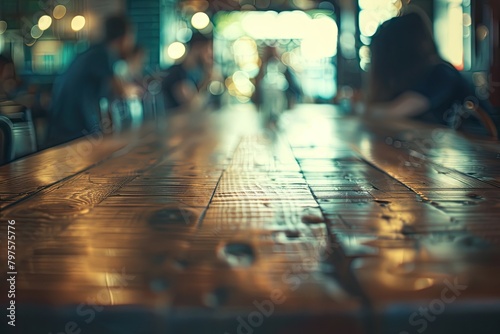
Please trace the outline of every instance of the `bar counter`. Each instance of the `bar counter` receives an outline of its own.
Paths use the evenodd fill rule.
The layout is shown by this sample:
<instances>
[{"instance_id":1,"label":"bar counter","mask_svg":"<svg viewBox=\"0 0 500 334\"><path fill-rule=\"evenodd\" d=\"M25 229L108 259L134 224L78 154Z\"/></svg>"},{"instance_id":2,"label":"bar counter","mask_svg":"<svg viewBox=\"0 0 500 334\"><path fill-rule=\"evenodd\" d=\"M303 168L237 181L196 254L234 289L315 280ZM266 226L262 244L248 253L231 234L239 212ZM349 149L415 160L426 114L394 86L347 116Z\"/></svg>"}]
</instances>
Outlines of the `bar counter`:
<instances>
[{"instance_id":1,"label":"bar counter","mask_svg":"<svg viewBox=\"0 0 500 334\"><path fill-rule=\"evenodd\" d=\"M277 125L264 125L256 112L243 107L176 116L122 135L91 135L38 153L0 167L1 262L7 264L9 231L15 231L15 266L5 271L15 273L15 328L2 321L8 333L218 333L223 334L280 333L500 333L500 145L495 141L468 137L446 129L415 122L373 122L345 116L332 106L302 105L282 115ZM4 310L10 305L9 284L4 278L0 300Z\"/></svg>"}]
</instances>

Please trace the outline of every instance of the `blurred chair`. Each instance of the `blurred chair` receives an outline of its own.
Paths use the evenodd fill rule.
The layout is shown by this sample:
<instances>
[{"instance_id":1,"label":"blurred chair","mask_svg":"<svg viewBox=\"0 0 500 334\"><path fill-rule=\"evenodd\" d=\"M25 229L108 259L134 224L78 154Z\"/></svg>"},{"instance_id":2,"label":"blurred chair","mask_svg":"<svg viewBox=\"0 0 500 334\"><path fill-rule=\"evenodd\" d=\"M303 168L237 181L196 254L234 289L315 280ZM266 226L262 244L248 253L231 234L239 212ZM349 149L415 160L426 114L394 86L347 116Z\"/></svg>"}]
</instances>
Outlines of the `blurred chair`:
<instances>
[{"instance_id":1,"label":"blurred chair","mask_svg":"<svg viewBox=\"0 0 500 334\"><path fill-rule=\"evenodd\" d=\"M481 122L486 129L489 135L495 139L499 139L498 134L499 129L497 129L497 128L494 121L488 113L482 108L478 106L475 109L476 116Z\"/></svg>"},{"instance_id":2,"label":"blurred chair","mask_svg":"<svg viewBox=\"0 0 500 334\"><path fill-rule=\"evenodd\" d=\"M8 118L4 116L0 116L0 165L10 162L14 157L13 152L14 154L13 147L13 124Z\"/></svg>"},{"instance_id":3,"label":"blurred chair","mask_svg":"<svg viewBox=\"0 0 500 334\"><path fill-rule=\"evenodd\" d=\"M9 100L0 102L0 115L7 117L13 123L13 140L14 144L13 149L14 158L18 158L35 152L37 151L37 144L36 135L33 122L31 115L31 111L25 107Z\"/></svg>"}]
</instances>

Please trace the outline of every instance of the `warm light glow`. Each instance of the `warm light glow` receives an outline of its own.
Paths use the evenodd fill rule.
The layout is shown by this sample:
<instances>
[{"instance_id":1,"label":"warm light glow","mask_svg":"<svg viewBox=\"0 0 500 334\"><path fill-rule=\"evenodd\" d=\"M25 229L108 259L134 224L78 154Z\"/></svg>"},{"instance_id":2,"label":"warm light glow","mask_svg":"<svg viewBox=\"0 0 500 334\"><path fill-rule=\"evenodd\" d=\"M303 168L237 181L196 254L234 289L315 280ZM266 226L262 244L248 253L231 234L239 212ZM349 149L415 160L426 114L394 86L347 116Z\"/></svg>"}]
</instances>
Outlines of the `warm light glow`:
<instances>
[{"instance_id":1,"label":"warm light glow","mask_svg":"<svg viewBox=\"0 0 500 334\"><path fill-rule=\"evenodd\" d=\"M448 30L448 38L449 43L448 45L447 54L448 58L452 63L454 65L460 69L463 65L463 31L462 27L463 21L463 14L462 9L459 5L455 7L450 9L449 15L449 23L448 27L452 30Z\"/></svg>"},{"instance_id":2,"label":"warm light glow","mask_svg":"<svg viewBox=\"0 0 500 334\"><path fill-rule=\"evenodd\" d=\"M236 66L233 73L240 72L224 81L229 95L245 100L252 96L256 88L253 79L257 76L261 65L268 66L267 57L264 57L266 45L274 47L274 57L279 57L294 73L300 82L304 95L324 99L328 99L335 95L336 87L336 67L332 58L337 54L338 27L331 13L327 11L322 12L316 11L309 13L303 11L296 10L279 12L273 11L259 11L237 12L216 15L215 21L218 34L228 40L230 47L224 54L228 59L232 57ZM282 73L277 73L268 77L274 84L282 88L288 84Z\"/></svg>"},{"instance_id":3,"label":"warm light glow","mask_svg":"<svg viewBox=\"0 0 500 334\"><path fill-rule=\"evenodd\" d=\"M489 32L487 27L483 25L477 26L476 33L478 40L482 41L488 36Z\"/></svg>"},{"instance_id":4,"label":"warm light glow","mask_svg":"<svg viewBox=\"0 0 500 334\"><path fill-rule=\"evenodd\" d=\"M464 13L463 16L463 25L467 27L471 26L472 22L472 18L471 17L468 13Z\"/></svg>"},{"instance_id":5,"label":"warm light glow","mask_svg":"<svg viewBox=\"0 0 500 334\"><path fill-rule=\"evenodd\" d=\"M36 25L32 27L31 32L31 36L36 39L40 38L42 36L43 32L38 26L39 25Z\"/></svg>"},{"instance_id":6,"label":"warm light glow","mask_svg":"<svg viewBox=\"0 0 500 334\"><path fill-rule=\"evenodd\" d=\"M247 73L242 71L236 71L232 76L232 80L238 93L240 93L237 95L241 95L249 97L254 93L255 87L251 82Z\"/></svg>"},{"instance_id":7,"label":"warm light glow","mask_svg":"<svg viewBox=\"0 0 500 334\"><path fill-rule=\"evenodd\" d=\"M374 35L380 24L382 20L378 15L378 13L373 11L363 10L359 12L360 31L362 35L370 37Z\"/></svg>"},{"instance_id":8,"label":"warm light glow","mask_svg":"<svg viewBox=\"0 0 500 334\"><path fill-rule=\"evenodd\" d=\"M210 19L207 14L202 12L197 12L199 13L195 13L191 19L191 23L193 27L199 30L204 29L209 25L210 21Z\"/></svg>"},{"instance_id":9,"label":"warm light glow","mask_svg":"<svg viewBox=\"0 0 500 334\"><path fill-rule=\"evenodd\" d=\"M360 8L359 17L359 21L360 39L363 44L368 45L371 43L371 38L376 32L379 26L386 21L397 15L401 11L403 4L401 0L359 0L358 3ZM360 57L360 67L367 72L370 61L369 55L366 50L362 52L368 55L364 57Z\"/></svg>"},{"instance_id":10,"label":"warm light glow","mask_svg":"<svg viewBox=\"0 0 500 334\"><path fill-rule=\"evenodd\" d=\"M302 40L301 47L302 57L309 59L321 59L335 56L337 52L337 46L338 28L336 22L332 19L326 16L322 16L312 20L305 32L304 39ZM331 37L325 40L324 36L320 33L326 31L329 33Z\"/></svg>"},{"instance_id":11,"label":"warm light glow","mask_svg":"<svg viewBox=\"0 0 500 334\"><path fill-rule=\"evenodd\" d=\"M40 17L38 21L38 26L42 31L46 30L50 27L52 23L52 19L51 17L47 15L44 15Z\"/></svg>"},{"instance_id":12,"label":"warm light glow","mask_svg":"<svg viewBox=\"0 0 500 334\"><path fill-rule=\"evenodd\" d=\"M84 17L80 15L78 15L74 17L71 22L71 28L75 31L80 31L85 25L86 21Z\"/></svg>"},{"instance_id":13,"label":"warm light glow","mask_svg":"<svg viewBox=\"0 0 500 334\"><path fill-rule=\"evenodd\" d=\"M361 9L359 13L359 23L360 31L363 36L370 37L374 35L380 24L397 15L401 9L402 5L400 0L359 0L359 5Z\"/></svg>"},{"instance_id":14,"label":"warm light glow","mask_svg":"<svg viewBox=\"0 0 500 334\"><path fill-rule=\"evenodd\" d=\"M242 17L241 26L247 35L255 39L289 39L294 38L299 39L303 38L305 32L304 27L307 27L311 20L311 17L302 11L285 11L278 14L276 11L267 11L265 12L247 12Z\"/></svg>"},{"instance_id":15,"label":"warm light glow","mask_svg":"<svg viewBox=\"0 0 500 334\"><path fill-rule=\"evenodd\" d=\"M175 60L179 59L184 56L184 55L186 51L186 47L182 43L178 42L174 42L168 46L167 53L170 58Z\"/></svg>"},{"instance_id":16,"label":"warm light glow","mask_svg":"<svg viewBox=\"0 0 500 334\"><path fill-rule=\"evenodd\" d=\"M63 5L59 5L55 6L53 11L53 15L55 19L60 19L64 17L66 13L66 7Z\"/></svg>"},{"instance_id":17,"label":"warm light glow","mask_svg":"<svg viewBox=\"0 0 500 334\"><path fill-rule=\"evenodd\" d=\"M293 4L299 8L305 10L314 8L318 4L314 1L308 0L292 0Z\"/></svg>"},{"instance_id":18,"label":"warm light glow","mask_svg":"<svg viewBox=\"0 0 500 334\"><path fill-rule=\"evenodd\" d=\"M3 34L7 29L7 23L4 21L0 21L0 34Z\"/></svg>"},{"instance_id":19,"label":"warm light glow","mask_svg":"<svg viewBox=\"0 0 500 334\"><path fill-rule=\"evenodd\" d=\"M440 52L444 59L448 61L461 71L464 67L464 22L464 13L461 1L451 0L438 2L438 6L436 9L434 29L437 44Z\"/></svg>"}]
</instances>

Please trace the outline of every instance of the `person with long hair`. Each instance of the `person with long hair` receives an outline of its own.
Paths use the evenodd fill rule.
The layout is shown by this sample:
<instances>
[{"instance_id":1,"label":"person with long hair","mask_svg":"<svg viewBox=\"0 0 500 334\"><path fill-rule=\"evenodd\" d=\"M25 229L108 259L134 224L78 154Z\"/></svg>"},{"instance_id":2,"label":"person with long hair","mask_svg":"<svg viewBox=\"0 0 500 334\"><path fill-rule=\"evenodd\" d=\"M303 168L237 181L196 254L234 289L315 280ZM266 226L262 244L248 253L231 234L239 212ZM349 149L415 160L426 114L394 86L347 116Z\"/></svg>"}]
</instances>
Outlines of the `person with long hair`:
<instances>
[{"instance_id":1,"label":"person with long hair","mask_svg":"<svg viewBox=\"0 0 500 334\"><path fill-rule=\"evenodd\" d=\"M471 84L450 64L440 57L430 27L430 22L423 14L416 12L411 12L391 19L382 24L373 37L370 48L371 52L371 65L369 73L366 115L376 117L387 117L391 118L406 117L476 133L486 133L492 136L497 137L498 122L494 110L488 102L477 97Z\"/></svg>"}]
</instances>

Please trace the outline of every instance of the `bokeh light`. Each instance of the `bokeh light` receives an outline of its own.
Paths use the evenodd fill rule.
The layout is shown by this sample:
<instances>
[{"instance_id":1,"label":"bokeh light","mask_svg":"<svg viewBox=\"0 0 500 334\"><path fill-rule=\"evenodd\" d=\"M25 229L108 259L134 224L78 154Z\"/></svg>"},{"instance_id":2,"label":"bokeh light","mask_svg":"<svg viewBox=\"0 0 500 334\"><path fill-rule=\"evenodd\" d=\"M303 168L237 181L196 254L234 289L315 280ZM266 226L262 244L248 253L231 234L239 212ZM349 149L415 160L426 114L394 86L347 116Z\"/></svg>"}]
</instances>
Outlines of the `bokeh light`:
<instances>
[{"instance_id":1,"label":"bokeh light","mask_svg":"<svg viewBox=\"0 0 500 334\"><path fill-rule=\"evenodd\" d=\"M435 9L434 34L440 55L458 69L463 70L466 63L469 63L470 56L465 54L465 38L470 37L470 27L467 26L467 17L471 15L467 12L463 12L466 8L462 6L462 1L453 0L449 0L438 3ZM466 49L470 52L470 47Z\"/></svg>"},{"instance_id":2,"label":"bokeh light","mask_svg":"<svg viewBox=\"0 0 500 334\"><path fill-rule=\"evenodd\" d=\"M472 23L472 19L471 17L468 13L464 13L463 16L463 25L467 27L470 27Z\"/></svg>"},{"instance_id":3,"label":"bokeh light","mask_svg":"<svg viewBox=\"0 0 500 334\"><path fill-rule=\"evenodd\" d=\"M301 45L301 50L303 57L310 59L321 59L336 56L337 50L338 26L334 20L326 16L321 16L313 20L309 25ZM328 32L331 37L325 40L324 36L318 32Z\"/></svg>"},{"instance_id":4,"label":"bokeh light","mask_svg":"<svg viewBox=\"0 0 500 334\"><path fill-rule=\"evenodd\" d=\"M476 35L478 39L478 40L482 41L485 40L489 33L489 32L488 28L484 25L479 25L476 30Z\"/></svg>"},{"instance_id":5,"label":"bokeh light","mask_svg":"<svg viewBox=\"0 0 500 334\"><path fill-rule=\"evenodd\" d=\"M209 86L209 92L213 95L220 95L224 93L225 89L224 90L224 85L222 82L218 81L212 81Z\"/></svg>"},{"instance_id":6,"label":"bokeh light","mask_svg":"<svg viewBox=\"0 0 500 334\"><path fill-rule=\"evenodd\" d=\"M65 16L66 12L67 11L65 6L63 5L58 5L56 6L55 6L53 11L53 15L55 19L61 19Z\"/></svg>"},{"instance_id":7,"label":"bokeh light","mask_svg":"<svg viewBox=\"0 0 500 334\"><path fill-rule=\"evenodd\" d=\"M52 19L51 17L47 15L44 15L40 17L38 21L38 26L42 31L46 30L50 27L52 23Z\"/></svg>"},{"instance_id":8,"label":"bokeh light","mask_svg":"<svg viewBox=\"0 0 500 334\"><path fill-rule=\"evenodd\" d=\"M182 58L186 52L186 48L185 45L179 42L174 42L168 46L167 51L168 56L172 59L175 60Z\"/></svg>"},{"instance_id":9,"label":"bokeh light","mask_svg":"<svg viewBox=\"0 0 500 334\"><path fill-rule=\"evenodd\" d=\"M40 29L38 25L34 25L31 30L31 36L35 39L37 39L41 37L43 33L43 30Z\"/></svg>"},{"instance_id":10,"label":"bokeh light","mask_svg":"<svg viewBox=\"0 0 500 334\"><path fill-rule=\"evenodd\" d=\"M176 39L181 42L183 43L187 43L192 37L192 30L188 28L181 28L177 30L176 35Z\"/></svg>"},{"instance_id":11,"label":"bokeh light","mask_svg":"<svg viewBox=\"0 0 500 334\"><path fill-rule=\"evenodd\" d=\"M322 1L318 6L319 9L335 11L335 7L334 6L331 2L327 1Z\"/></svg>"},{"instance_id":12,"label":"bokeh light","mask_svg":"<svg viewBox=\"0 0 500 334\"><path fill-rule=\"evenodd\" d=\"M71 27L75 32L78 31L82 30L84 28L86 21L84 16L78 15L74 17L71 22Z\"/></svg>"},{"instance_id":13,"label":"bokeh light","mask_svg":"<svg viewBox=\"0 0 500 334\"><path fill-rule=\"evenodd\" d=\"M384 22L398 15L403 6L402 0L359 0L358 3L360 8L359 19L360 41L366 45L371 45L371 38L376 32L379 26ZM370 57L368 47L361 47L360 51L360 67L365 71L367 70L370 62Z\"/></svg>"},{"instance_id":14,"label":"bokeh light","mask_svg":"<svg viewBox=\"0 0 500 334\"><path fill-rule=\"evenodd\" d=\"M199 30L205 29L210 23L210 19L207 14L202 12L198 12L193 15L191 19L191 23L193 27Z\"/></svg>"},{"instance_id":15,"label":"bokeh light","mask_svg":"<svg viewBox=\"0 0 500 334\"><path fill-rule=\"evenodd\" d=\"M3 21L0 21L0 34L3 34L7 29L7 22Z\"/></svg>"},{"instance_id":16,"label":"bokeh light","mask_svg":"<svg viewBox=\"0 0 500 334\"><path fill-rule=\"evenodd\" d=\"M271 10L267 11L258 11L219 13L214 17L215 27L217 34L225 43L221 46L228 49L220 50L220 62L226 64L234 63L234 67L227 67L225 86L229 94L241 102L246 101L254 94L259 81L257 77L261 66L270 66L274 69L273 65L268 62L267 46L274 50L274 56L281 60L288 68L293 78L299 82L304 96L327 100L333 97L336 91L336 64L337 44L339 33L334 13L328 10L316 10L308 12L296 10L279 12ZM274 86L282 88L287 85L287 79L280 71L268 77ZM325 32L329 32L326 38Z\"/></svg>"},{"instance_id":17,"label":"bokeh light","mask_svg":"<svg viewBox=\"0 0 500 334\"><path fill-rule=\"evenodd\" d=\"M26 38L25 36L25 45L30 47L34 45L36 43L37 39L33 38L34 37Z\"/></svg>"},{"instance_id":18,"label":"bokeh light","mask_svg":"<svg viewBox=\"0 0 500 334\"><path fill-rule=\"evenodd\" d=\"M296 7L304 10L309 9L315 8L317 4L315 1L309 0L292 0L292 2Z\"/></svg>"}]
</instances>

